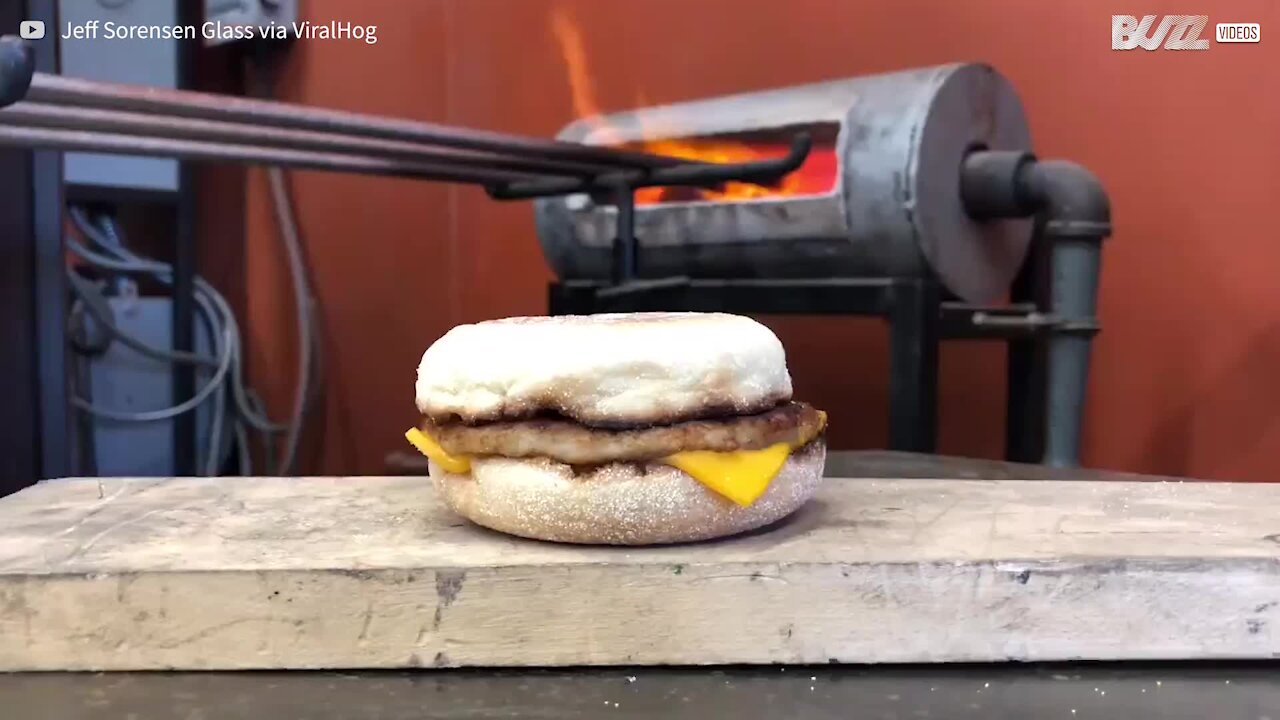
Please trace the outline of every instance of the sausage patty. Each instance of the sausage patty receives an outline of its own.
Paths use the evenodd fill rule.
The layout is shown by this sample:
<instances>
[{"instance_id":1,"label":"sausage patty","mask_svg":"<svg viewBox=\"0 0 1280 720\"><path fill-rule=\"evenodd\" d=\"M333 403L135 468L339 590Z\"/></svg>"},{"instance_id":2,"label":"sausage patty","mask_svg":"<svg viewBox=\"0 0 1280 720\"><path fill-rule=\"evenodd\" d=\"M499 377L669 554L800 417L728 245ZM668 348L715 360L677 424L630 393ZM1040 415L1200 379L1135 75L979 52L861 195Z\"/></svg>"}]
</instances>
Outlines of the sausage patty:
<instances>
[{"instance_id":1,"label":"sausage patty","mask_svg":"<svg viewBox=\"0 0 1280 720\"><path fill-rule=\"evenodd\" d=\"M632 429L614 430L591 427L564 419L536 419L469 425L458 423L437 423L428 418L423 419L419 427L452 455L521 457L545 457L577 466L620 461L652 460L687 450L727 451L759 449L783 442L801 446L816 438L825 428L826 415L804 403L790 402L761 413L691 421Z\"/></svg>"}]
</instances>

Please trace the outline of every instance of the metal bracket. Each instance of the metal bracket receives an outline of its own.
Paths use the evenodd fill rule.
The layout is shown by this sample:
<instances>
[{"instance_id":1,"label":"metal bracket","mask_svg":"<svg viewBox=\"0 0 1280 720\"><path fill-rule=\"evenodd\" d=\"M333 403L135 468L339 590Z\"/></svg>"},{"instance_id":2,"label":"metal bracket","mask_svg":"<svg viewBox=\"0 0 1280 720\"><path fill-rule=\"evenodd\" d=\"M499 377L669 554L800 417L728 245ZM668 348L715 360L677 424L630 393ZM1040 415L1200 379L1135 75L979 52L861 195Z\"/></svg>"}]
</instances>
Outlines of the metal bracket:
<instances>
[{"instance_id":1,"label":"metal bracket","mask_svg":"<svg viewBox=\"0 0 1280 720\"><path fill-rule=\"evenodd\" d=\"M636 280L624 281L613 285L595 289L594 296L600 301L608 301L649 294L665 294L677 290L682 290L692 286L692 279L686 276L673 276L675 277L647 280Z\"/></svg>"},{"instance_id":2,"label":"metal bracket","mask_svg":"<svg viewBox=\"0 0 1280 720\"><path fill-rule=\"evenodd\" d=\"M1034 304L1024 303L1005 306L984 307L955 302L942 303L942 337L951 339L1012 338L1052 335L1071 335L1091 337L1101 330L1096 318L1065 318L1059 315L1040 311Z\"/></svg>"}]
</instances>

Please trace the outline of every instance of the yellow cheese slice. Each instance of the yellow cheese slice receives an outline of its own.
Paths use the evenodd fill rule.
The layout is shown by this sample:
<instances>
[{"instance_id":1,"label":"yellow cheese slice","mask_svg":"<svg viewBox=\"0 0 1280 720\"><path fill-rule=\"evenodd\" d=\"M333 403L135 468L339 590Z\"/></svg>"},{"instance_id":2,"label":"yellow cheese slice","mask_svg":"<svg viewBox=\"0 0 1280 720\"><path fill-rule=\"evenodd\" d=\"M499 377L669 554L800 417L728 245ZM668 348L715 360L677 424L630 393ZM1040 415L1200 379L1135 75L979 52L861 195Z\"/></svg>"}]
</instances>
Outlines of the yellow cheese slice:
<instances>
[{"instance_id":1,"label":"yellow cheese slice","mask_svg":"<svg viewBox=\"0 0 1280 720\"><path fill-rule=\"evenodd\" d=\"M723 452L707 451L685 451L667 457L662 461L684 472L713 491L744 507L749 507L763 494L785 463L792 449L788 443L779 443L760 450Z\"/></svg>"},{"instance_id":2,"label":"yellow cheese slice","mask_svg":"<svg viewBox=\"0 0 1280 720\"><path fill-rule=\"evenodd\" d=\"M470 472L470 462L468 457L456 457L449 454L431 437L417 428L412 428L405 433L406 439L421 453L438 464L443 469L447 472L458 474L464 474Z\"/></svg>"},{"instance_id":3,"label":"yellow cheese slice","mask_svg":"<svg viewBox=\"0 0 1280 720\"><path fill-rule=\"evenodd\" d=\"M686 473L708 488L743 507L749 507L766 491L795 448L804 443L797 441L793 443L779 443L760 450L745 450L725 452L707 451L684 451L665 458L664 462ZM826 426L827 414L818 410L819 421L816 433L821 433Z\"/></svg>"}]
</instances>

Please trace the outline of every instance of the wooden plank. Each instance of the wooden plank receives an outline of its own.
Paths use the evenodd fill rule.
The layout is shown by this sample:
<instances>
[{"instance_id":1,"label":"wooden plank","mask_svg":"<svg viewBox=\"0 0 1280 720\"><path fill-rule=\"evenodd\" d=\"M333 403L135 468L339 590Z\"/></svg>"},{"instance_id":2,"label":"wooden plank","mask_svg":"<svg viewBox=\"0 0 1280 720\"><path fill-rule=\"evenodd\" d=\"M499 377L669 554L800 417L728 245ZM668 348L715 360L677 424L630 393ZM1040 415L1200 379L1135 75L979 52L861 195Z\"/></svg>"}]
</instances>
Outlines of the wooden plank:
<instances>
[{"instance_id":1,"label":"wooden plank","mask_svg":"<svg viewBox=\"0 0 1280 720\"><path fill-rule=\"evenodd\" d=\"M506 537L462 523L440 506L423 478L68 480L44 482L0 501L0 670L347 668L665 664L1000 661L1004 660L1268 658L1280 655L1280 486L1250 484L830 479L816 500L777 528L722 542L645 549L564 547Z\"/></svg>"}]
</instances>

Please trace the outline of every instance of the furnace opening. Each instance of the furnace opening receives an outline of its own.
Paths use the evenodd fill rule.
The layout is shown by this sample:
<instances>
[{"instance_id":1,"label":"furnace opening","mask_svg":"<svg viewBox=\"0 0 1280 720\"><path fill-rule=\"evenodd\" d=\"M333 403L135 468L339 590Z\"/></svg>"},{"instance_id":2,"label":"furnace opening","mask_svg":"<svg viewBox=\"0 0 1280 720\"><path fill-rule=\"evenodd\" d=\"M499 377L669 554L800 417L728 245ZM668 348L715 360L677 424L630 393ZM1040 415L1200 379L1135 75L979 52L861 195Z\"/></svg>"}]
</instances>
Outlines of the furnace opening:
<instances>
[{"instance_id":1,"label":"furnace opening","mask_svg":"<svg viewBox=\"0 0 1280 720\"><path fill-rule=\"evenodd\" d=\"M637 205L710 201L738 201L828 194L835 189L839 170L836 149L839 127L837 123L818 123L733 133L653 139L624 143L623 147L690 160L714 163L742 163L784 157L787 153L792 139L797 132L807 131L813 139L812 150L801 167L772 185L737 182L729 182L715 188L673 187L640 188L635 194Z\"/></svg>"},{"instance_id":2,"label":"furnace opening","mask_svg":"<svg viewBox=\"0 0 1280 720\"><path fill-rule=\"evenodd\" d=\"M587 62L586 48L578 25L562 8L555 8L551 18L551 27L565 62L574 108L578 116L591 124L592 131L586 141L630 148L644 152L712 163L740 163L784 157L796 132L806 129L813 140L812 150L801 167L772 186L734 182L715 188L664 187L639 189L634 197L637 205L715 201L739 201L828 194L836 189L838 173L836 150L839 126L836 122L806 123L748 131L705 135L678 135L680 128L660 124L642 124L637 140L626 140L620 128L614 127L602 116Z\"/></svg>"}]
</instances>

